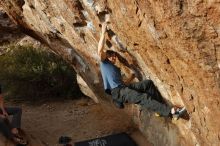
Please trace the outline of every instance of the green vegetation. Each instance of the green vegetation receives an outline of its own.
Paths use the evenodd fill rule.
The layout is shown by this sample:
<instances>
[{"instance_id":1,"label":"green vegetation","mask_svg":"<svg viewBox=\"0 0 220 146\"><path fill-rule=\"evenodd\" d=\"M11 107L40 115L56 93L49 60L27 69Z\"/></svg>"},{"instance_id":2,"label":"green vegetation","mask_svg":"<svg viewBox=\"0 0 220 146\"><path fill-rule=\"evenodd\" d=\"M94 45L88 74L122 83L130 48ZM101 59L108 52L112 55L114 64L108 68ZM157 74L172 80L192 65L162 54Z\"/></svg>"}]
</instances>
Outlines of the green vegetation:
<instances>
[{"instance_id":1,"label":"green vegetation","mask_svg":"<svg viewBox=\"0 0 220 146\"><path fill-rule=\"evenodd\" d=\"M1 56L0 57L0 67L1 65L0 74L0 81L3 86L3 92L6 92L8 97L19 98L29 98L33 99L46 98L66 97L73 98L81 95L81 93L76 80L76 73L64 60L53 53L47 51L43 49L38 48L34 48L30 46L14 46L10 47L11 51Z\"/></svg>"}]
</instances>

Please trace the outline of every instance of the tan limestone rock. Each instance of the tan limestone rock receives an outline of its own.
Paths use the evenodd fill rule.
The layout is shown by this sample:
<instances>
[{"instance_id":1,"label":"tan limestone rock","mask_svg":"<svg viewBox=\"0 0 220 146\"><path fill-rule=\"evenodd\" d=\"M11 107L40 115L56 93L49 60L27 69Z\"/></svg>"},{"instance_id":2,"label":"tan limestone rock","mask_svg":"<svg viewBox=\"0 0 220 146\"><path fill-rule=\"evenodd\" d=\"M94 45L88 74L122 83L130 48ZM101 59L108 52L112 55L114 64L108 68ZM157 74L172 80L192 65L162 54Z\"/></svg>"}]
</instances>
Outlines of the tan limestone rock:
<instances>
[{"instance_id":1,"label":"tan limestone rock","mask_svg":"<svg viewBox=\"0 0 220 146\"><path fill-rule=\"evenodd\" d=\"M220 89L219 45L220 23L220 2L217 0L207 1L197 0L193 1L175 0L171 1L159 0L106 0L102 1L98 0L58 0L1 0L0 4L10 17L21 29L25 33L46 44L54 51L68 61L87 84L101 103L108 103L109 99L105 95L103 91L102 82L99 70L99 59L97 53L97 46L101 29L99 25L103 20L108 12L111 16L111 23L106 48L114 49L127 59L133 60L134 64L134 69L137 73L139 79L149 78L153 80L165 98L172 103L186 106L190 116L190 121L184 121L180 120L175 123L161 119L156 118L147 112L142 112L140 116L139 126L141 130L149 139L154 145L220 145L220 127L218 118L220 115L219 105ZM138 111L138 107L131 111Z\"/></svg>"}]
</instances>

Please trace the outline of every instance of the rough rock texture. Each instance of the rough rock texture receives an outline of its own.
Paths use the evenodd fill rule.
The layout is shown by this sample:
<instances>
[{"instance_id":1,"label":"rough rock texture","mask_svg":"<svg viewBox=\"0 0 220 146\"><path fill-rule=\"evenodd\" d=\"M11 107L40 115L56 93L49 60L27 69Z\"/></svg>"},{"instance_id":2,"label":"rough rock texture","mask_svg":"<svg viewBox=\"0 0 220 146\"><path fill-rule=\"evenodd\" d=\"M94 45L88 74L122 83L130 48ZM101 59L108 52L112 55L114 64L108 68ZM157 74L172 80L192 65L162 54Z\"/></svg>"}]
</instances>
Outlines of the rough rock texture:
<instances>
[{"instance_id":1,"label":"rough rock texture","mask_svg":"<svg viewBox=\"0 0 220 146\"><path fill-rule=\"evenodd\" d=\"M18 29L18 25L17 27L9 18L8 15L4 12L2 8L0 6L0 55L6 52L7 52L7 45L12 42L14 42L24 36L24 34Z\"/></svg>"},{"instance_id":2,"label":"rough rock texture","mask_svg":"<svg viewBox=\"0 0 220 146\"><path fill-rule=\"evenodd\" d=\"M24 34L22 35L22 34L19 30L17 26L13 23L11 21L8 16L2 9L1 7L0 10L0 34L1 32L0 41L1 45L4 44L8 43L15 40L17 38L18 38L24 35Z\"/></svg>"},{"instance_id":3,"label":"rough rock texture","mask_svg":"<svg viewBox=\"0 0 220 146\"><path fill-rule=\"evenodd\" d=\"M77 77L77 83L79 86L82 93L87 96L93 99L93 101L96 101L94 102L99 103L99 100L98 99L92 90L90 88L89 89L87 84L78 74Z\"/></svg>"},{"instance_id":4,"label":"rough rock texture","mask_svg":"<svg viewBox=\"0 0 220 146\"><path fill-rule=\"evenodd\" d=\"M190 121L179 121L176 123L172 123L163 119L154 117L149 113L141 113L140 120L137 117L137 107L133 106L129 112L136 120L140 128L150 141L156 145L213 145L215 146L220 145L220 125L218 119L220 115L219 96L220 98L220 81L219 77L220 73L220 9L220 0L174 0L170 1L164 0L1 0L0 3L12 20L27 34L43 42L69 62L88 85L98 98L101 103L107 99L103 92L102 81L99 70L97 51L97 45L99 38L100 29L99 25L103 20L106 13L111 13L111 23L108 40L106 44L106 48L111 48L117 51L131 63L133 63L139 79L146 78L151 78L158 87L165 98L172 103L186 106L190 116Z\"/></svg>"}]
</instances>

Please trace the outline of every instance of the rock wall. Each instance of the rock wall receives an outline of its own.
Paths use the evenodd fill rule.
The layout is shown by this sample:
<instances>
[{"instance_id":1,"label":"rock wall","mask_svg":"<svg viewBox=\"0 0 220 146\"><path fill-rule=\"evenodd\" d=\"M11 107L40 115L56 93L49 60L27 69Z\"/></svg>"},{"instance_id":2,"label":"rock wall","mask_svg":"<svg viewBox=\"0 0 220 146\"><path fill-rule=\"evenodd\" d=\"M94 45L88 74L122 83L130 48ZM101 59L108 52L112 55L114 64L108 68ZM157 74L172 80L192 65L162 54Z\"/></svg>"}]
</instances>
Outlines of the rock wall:
<instances>
[{"instance_id":1,"label":"rock wall","mask_svg":"<svg viewBox=\"0 0 220 146\"><path fill-rule=\"evenodd\" d=\"M220 98L220 42L220 4L219 0L174 0L170 1L164 0L1 0L0 4L10 17L20 28L25 33L46 44L54 51L68 61L88 85L98 98L101 103L108 103L109 98L104 95L98 62L97 47L100 31L100 25L103 21L106 14L111 14L111 23L106 44L106 48L110 48L116 50L132 64L137 73L139 79L149 78L153 80L165 98L172 103L186 106L190 116L190 121L184 121L181 120L174 123L161 118L158 119L147 112L141 112L140 119L137 115L138 107L130 106L129 112L136 121L142 131L154 145L203 145L205 146L210 145L215 146L220 145L220 125L218 119L220 115L219 96Z\"/></svg>"},{"instance_id":2,"label":"rock wall","mask_svg":"<svg viewBox=\"0 0 220 146\"><path fill-rule=\"evenodd\" d=\"M5 53L9 50L7 50L7 46L9 43L17 41L19 39L25 35L18 29L18 26L17 26L13 23L12 22L9 18L7 14L5 13L1 7L0 8L0 55Z\"/></svg>"}]
</instances>

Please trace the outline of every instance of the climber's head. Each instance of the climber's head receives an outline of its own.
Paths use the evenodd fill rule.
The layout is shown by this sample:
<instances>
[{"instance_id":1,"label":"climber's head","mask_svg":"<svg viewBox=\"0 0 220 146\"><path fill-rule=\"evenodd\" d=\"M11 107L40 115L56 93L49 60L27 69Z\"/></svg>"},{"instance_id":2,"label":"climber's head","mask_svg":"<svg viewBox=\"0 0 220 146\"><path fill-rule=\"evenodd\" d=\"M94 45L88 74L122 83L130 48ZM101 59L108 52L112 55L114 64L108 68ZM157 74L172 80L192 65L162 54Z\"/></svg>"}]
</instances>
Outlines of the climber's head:
<instances>
[{"instance_id":1,"label":"climber's head","mask_svg":"<svg viewBox=\"0 0 220 146\"><path fill-rule=\"evenodd\" d=\"M116 60L117 56L116 52L115 52L111 50L107 50L106 52L106 56L109 61L114 64L116 63Z\"/></svg>"}]
</instances>

